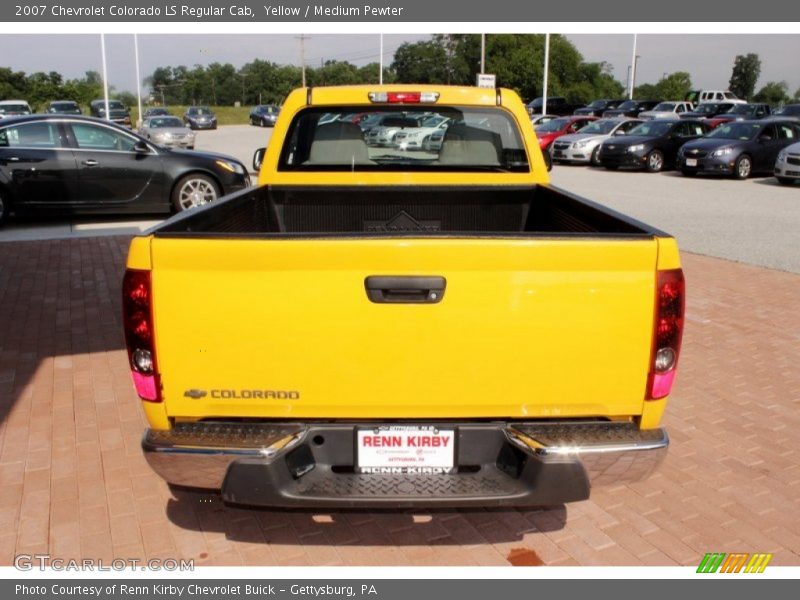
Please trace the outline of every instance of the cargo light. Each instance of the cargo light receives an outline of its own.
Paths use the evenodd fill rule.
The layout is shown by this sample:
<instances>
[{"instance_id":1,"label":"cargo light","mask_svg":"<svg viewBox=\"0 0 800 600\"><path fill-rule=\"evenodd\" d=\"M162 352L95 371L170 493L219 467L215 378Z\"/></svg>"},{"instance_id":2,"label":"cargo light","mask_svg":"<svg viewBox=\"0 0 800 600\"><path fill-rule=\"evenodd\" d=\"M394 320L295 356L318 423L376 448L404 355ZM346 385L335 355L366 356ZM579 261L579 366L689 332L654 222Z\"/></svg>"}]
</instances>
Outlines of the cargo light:
<instances>
[{"instance_id":1,"label":"cargo light","mask_svg":"<svg viewBox=\"0 0 800 600\"><path fill-rule=\"evenodd\" d=\"M130 368L135 388L140 398L147 401L160 402L162 398L155 354L152 312L152 292L150 272L145 270L127 269L123 281L123 321Z\"/></svg>"},{"instance_id":2,"label":"cargo light","mask_svg":"<svg viewBox=\"0 0 800 600\"><path fill-rule=\"evenodd\" d=\"M434 103L438 101L439 96L439 92L370 92L368 96L371 102L376 103L403 104Z\"/></svg>"},{"instance_id":3,"label":"cargo light","mask_svg":"<svg viewBox=\"0 0 800 600\"><path fill-rule=\"evenodd\" d=\"M682 269L657 271L656 298L651 369L648 379L646 399L651 400L663 398L669 395L674 381L680 350L684 321L685 299L685 284Z\"/></svg>"}]
</instances>

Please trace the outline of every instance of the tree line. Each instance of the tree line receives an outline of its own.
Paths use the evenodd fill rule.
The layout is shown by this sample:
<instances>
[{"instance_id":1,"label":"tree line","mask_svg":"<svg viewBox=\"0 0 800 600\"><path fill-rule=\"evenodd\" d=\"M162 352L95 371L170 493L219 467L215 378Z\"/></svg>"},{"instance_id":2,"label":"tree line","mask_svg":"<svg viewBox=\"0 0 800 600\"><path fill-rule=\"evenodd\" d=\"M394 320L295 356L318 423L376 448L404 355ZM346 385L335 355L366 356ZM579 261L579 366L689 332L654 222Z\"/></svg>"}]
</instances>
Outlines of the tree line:
<instances>
[{"instance_id":1,"label":"tree line","mask_svg":"<svg viewBox=\"0 0 800 600\"><path fill-rule=\"evenodd\" d=\"M205 104L220 106L280 103L291 90L302 85L302 68L258 58L238 68L229 63L187 66L163 66L154 70L144 82L154 103L169 105ZM416 83L472 85L480 68L480 36L474 34L434 35L428 40L404 43L396 50L392 62L384 68L383 79L385 83ZM617 79L611 66L605 62L586 62L578 50L564 35L552 35L550 41L549 96L565 96L571 103L585 103L598 98L617 98L625 95L625 85ZM496 74L498 85L515 89L526 101L542 95L545 35L493 34L486 37L486 72ZM96 71L87 71L84 77L66 80L57 72L27 74L0 67L0 98L26 98L36 109L53 99L73 100L85 106L92 100L102 96L102 79ZM800 101L800 88L791 96L786 82L768 82L757 91L756 86L761 70L761 60L755 53L735 57L728 88L740 97L748 100L777 104ZM346 61L329 60L318 66L307 66L305 75L308 86L378 83L380 65L375 62L360 67ZM640 99L682 99L693 87L690 73L679 71L664 76L659 82L636 85L634 96ZM128 91L112 94L127 104L135 104L135 96Z\"/></svg>"}]
</instances>

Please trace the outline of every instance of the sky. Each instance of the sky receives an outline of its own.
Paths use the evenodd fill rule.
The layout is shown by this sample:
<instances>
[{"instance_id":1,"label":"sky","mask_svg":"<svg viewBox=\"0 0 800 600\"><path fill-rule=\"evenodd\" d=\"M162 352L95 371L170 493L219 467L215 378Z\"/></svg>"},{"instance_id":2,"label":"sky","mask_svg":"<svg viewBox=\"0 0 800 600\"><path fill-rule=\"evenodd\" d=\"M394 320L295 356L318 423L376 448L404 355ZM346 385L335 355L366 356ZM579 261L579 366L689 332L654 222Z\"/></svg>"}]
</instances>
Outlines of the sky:
<instances>
[{"instance_id":1,"label":"sky","mask_svg":"<svg viewBox=\"0 0 800 600\"><path fill-rule=\"evenodd\" d=\"M769 81L788 81L790 94L800 87L800 71L797 67L797 58L800 54L800 35L769 34L737 35L711 34L682 35L678 34L638 35L636 83L654 83L666 73L688 70L697 89L727 89L734 59L737 54L758 53L763 63L758 87ZM153 35L141 34L139 38L140 68L142 80L157 67L230 62L238 68L257 57L282 64L300 64L300 41L296 35L266 35L195 34ZM81 77L87 69L101 71L100 35L41 34L1 34L0 39L0 66L28 72L55 70L68 78ZM379 60L379 35L354 35L316 34L305 41L306 64L315 65L328 59L347 60L359 65ZM633 36L628 34L577 34L567 36L589 62L605 61L611 64L615 77L625 84L632 53ZM119 90L136 91L133 35L114 34L106 36L109 83ZM405 41L417 41L430 38L422 34L386 34L384 38L384 62L390 64L395 49Z\"/></svg>"}]
</instances>

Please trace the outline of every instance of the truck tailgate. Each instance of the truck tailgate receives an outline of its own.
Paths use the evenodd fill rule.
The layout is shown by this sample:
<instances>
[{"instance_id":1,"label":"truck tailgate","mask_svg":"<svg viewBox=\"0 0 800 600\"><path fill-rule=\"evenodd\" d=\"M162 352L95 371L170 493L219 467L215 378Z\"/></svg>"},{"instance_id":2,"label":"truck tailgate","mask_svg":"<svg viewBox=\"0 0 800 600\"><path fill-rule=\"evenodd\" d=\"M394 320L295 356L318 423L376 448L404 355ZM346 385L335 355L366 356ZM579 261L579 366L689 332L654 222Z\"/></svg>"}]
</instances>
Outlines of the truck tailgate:
<instances>
[{"instance_id":1,"label":"truck tailgate","mask_svg":"<svg viewBox=\"0 0 800 600\"><path fill-rule=\"evenodd\" d=\"M154 319L158 363L167 413L173 417L349 418L424 419L447 418L515 418L640 415L650 361L657 246L655 238L410 238L242 239L153 237L151 243ZM441 276L447 281L443 299L434 303L374 303L364 290L367 276Z\"/></svg>"}]
</instances>

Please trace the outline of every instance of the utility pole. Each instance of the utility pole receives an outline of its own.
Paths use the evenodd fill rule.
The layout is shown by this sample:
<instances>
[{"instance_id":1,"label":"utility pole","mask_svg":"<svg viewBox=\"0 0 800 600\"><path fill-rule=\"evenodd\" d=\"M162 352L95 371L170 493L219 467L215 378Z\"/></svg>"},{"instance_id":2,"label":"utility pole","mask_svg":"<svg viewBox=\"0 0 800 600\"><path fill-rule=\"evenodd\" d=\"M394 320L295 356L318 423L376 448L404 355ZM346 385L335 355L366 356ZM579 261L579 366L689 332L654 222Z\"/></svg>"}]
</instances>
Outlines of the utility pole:
<instances>
[{"instance_id":1,"label":"utility pole","mask_svg":"<svg viewBox=\"0 0 800 600\"><path fill-rule=\"evenodd\" d=\"M305 51L305 40L311 37L304 34L299 35L301 36L295 36L295 38L300 40L301 52L302 86L300 87L306 87L306 74Z\"/></svg>"},{"instance_id":2,"label":"utility pole","mask_svg":"<svg viewBox=\"0 0 800 600\"><path fill-rule=\"evenodd\" d=\"M481 37L481 59L480 72L485 74L485 50L486 34L482 32Z\"/></svg>"},{"instance_id":3,"label":"utility pole","mask_svg":"<svg viewBox=\"0 0 800 600\"><path fill-rule=\"evenodd\" d=\"M383 84L383 53L384 44L383 33L381 33L380 36L379 64L379 85Z\"/></svg>"}]
</instances>

